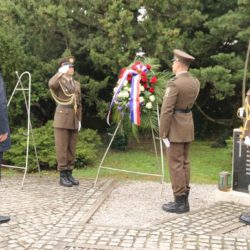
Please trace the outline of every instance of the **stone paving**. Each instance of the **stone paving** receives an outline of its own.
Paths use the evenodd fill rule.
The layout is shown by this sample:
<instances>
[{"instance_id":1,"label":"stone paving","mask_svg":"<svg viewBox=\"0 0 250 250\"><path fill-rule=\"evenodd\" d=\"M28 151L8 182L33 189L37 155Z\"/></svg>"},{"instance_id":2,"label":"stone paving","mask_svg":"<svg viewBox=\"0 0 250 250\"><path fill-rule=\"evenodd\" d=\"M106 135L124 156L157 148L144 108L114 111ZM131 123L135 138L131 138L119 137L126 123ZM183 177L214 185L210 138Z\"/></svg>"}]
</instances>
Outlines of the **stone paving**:
<instances>
[{"instance_id":1,"label":"stone paving","mask_svg":"<svg viewBox=\"0 0 250 250\"><path fill-rule=\"evenodd\" d=\"M22 178L3 178L0 184L0 215L11 215L11 222L0 225L0 250L47 249L70 250L87 250L106 249L115 250L128 249L135 250L146 249L150 250L161 249L184 250L199 249L203 250L210 249L238 249L245 250L250 249L250 239L229 237L223 234L229 231L244 225L237 220L240 213L250 209L247 207L225 202L217 203L210 207L177 216L171 219L158 221L153 224L140 228L113 227L102 225L94 225L87 223L117 184L114 180L99 180L95 189L92 179L81 179L79 187L65 188L59 186L57 178L45 176L37 177L29 174L21 191L20 186Z\"/></svg>"}]
</instances>

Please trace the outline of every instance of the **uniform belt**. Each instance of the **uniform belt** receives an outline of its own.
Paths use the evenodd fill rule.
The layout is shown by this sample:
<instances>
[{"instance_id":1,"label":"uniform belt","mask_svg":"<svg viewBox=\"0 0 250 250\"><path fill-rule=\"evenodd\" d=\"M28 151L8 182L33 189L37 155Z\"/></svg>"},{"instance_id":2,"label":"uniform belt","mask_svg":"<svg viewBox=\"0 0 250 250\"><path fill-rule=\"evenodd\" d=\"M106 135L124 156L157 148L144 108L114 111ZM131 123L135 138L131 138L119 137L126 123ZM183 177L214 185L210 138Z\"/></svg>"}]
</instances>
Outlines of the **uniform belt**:
<instances>
[{"instance_id":1,"label":"uniform belt","mask_svg":"<svg viewBox=\"0 0 250 250\"><path fill-rule=\"evenodd\" d=\"M174 113L187 113L191 112L191 109L174 109Z\"/></svg>"},{"instance_id":2,"label":"uniform belt","mask_svg":"<svg viewBox=\"0 0 250 250\"><path fill-rule=\"evenodd\" d=\"M66 108L73 109L74 108L73 105L66 105L58 104L58 107L61 108Z\"/></svg>"}]
</instances>

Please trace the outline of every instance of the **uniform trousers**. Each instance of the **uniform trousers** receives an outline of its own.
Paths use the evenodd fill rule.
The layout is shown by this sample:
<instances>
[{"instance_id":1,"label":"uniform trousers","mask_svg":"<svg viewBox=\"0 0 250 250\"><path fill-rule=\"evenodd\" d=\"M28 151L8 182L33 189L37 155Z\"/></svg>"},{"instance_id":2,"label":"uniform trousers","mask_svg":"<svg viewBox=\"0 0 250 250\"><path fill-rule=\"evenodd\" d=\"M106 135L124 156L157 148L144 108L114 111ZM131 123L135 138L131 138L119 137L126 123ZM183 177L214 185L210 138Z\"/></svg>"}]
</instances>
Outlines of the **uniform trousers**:
<instances>
[{"instance_id":1,"label":"uniform trousers","mask_svg":"<svg viewBox=\"0 0 250 250\"><path fill-rule=\"evenodd\" d=\"M56 153L57 163L57 167L58 171L71 170L74 168L76 147L78 136L78 131L76 130L67 129L59 128L54 128L55 141Z\"/></svg>"},{"instance_id":2,"label":"uniform trousers","mask_svg":"<svg viewBox=\"0 0 250 250\"><path fill-rule=\"evenodd\" d=\"M190 175L189 149L190 149L191 142L185 143L180 143L171 142L170 147L166 149L167 158L168 164L171 183L174 196L179 196L186 195L187 190L189 189Z\"/></svg>"}]
</instances>

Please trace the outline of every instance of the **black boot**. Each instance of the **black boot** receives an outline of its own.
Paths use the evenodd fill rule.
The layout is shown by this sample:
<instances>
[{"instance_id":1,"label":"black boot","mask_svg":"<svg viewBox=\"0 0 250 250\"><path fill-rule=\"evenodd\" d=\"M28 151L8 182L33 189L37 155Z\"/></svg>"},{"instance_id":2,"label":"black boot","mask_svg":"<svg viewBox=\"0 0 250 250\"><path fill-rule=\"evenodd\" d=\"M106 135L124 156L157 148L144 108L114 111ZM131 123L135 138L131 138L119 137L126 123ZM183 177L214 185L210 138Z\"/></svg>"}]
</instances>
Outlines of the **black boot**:
<instances>
[{"instance_id":1,"label":"black boot","mask_svg":"<svg viewBox=\"0 0 250 250\"><path fill-rule=\"evenodd\" d=\"M186 195L181 195L183 196L176 196L175 198L175 202L174 202L171 204L167 206L164 204L162 207L163 210L168 212L175 213L184 213L189 211L189 207L186 206Z\"/></svg>"},{"instance_id":2,"label":"black boot","mask_svg":"<svg viewBox=\"0 0 250 250\"><path fill-rule=\"evenodd\" d=\"M74 185L79 185L79 181L75 179L72 175L72 170L67 170L67 177L70 182Z\"/></svg>"},{"instance_id":3,"label":"black boot","mask_svg":"<svg viewBox=\"0 0 250 250\"><path fill-rule=\"evenodd\" d=\"M190 188L188 188L186 194L186 206L188 209L188 211L190 211L189 202L188 197L189 199Z\"/></svg>"},{"instance_id":4,"label":"black boot","mask_svg":"<svg viewBox=\"0 0 250 250\"><path fill-rule=\"evenodd\" d=\"M176 201L176 196L174 196L174 201L168 202L169 203L164 203L162 206L163 210L166 210L168 207L173 205Z\"/></svg>"},{"instance_id":5,"label":"black boot","mask_svg":"<svg viewBox=\"0 0 250 250\"><path fill-rule=\"evenodd\" d=\"M9 221L10 219L10 217L8 216L1 216L0 214L0 224L3 223L5 223Z\"/></svg>"},{"instance_id":6,"label":"black boot","mask_svg":"<svg viewBox=\"0 0 250 250\"><path fill-rule=\"evenodd\" d=\"M239 218L241 222L246 223L244 224L250 225L250 213L242 213Z\"/></svg>"},{"instance_id":7,"label":"black boot","mask_svg":"<svg viewBox=\"0 0 250 250\"><path fill-rule=\"evenodd\" d=\"M186 207L188 208L188 212L190 210L189 205L189 200L188 199L190 191L190 187L187 187L186 196ZM168 207L172 205L174 203L176 202L176 196L174 196L174 202L173 201L163 204L162 207L164 210Z\"/></svg>"},{"instance_id":8,"label":"black boot","mask_svg":"<svg viewBox=\"0 0 250 250\"><path fill-rule=\"evenodd\" d=\"M68 179L66 170L62 170L64 171L60 171L60 179L59 184L62 186L68 187L72 187L73 185Z\"/></svg>"}]
</instances>

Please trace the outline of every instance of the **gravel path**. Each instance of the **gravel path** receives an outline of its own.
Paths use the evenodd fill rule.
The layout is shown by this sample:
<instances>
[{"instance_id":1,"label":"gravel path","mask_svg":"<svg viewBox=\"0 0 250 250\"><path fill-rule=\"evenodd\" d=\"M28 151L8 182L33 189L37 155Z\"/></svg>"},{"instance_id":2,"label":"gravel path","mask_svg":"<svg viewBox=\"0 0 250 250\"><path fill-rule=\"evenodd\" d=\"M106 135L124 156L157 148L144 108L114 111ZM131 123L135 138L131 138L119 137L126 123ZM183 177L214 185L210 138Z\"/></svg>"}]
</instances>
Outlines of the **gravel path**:
<instances>
[{"instance_id":1,"label":"gravel path","mask_svg":"<svg viewBox=\"0 0 250 250\"><path fill-rule=\"evenodd\" d=\"M147 182L129 181L120 184L111 194L94 216L91 219L90 224L110 226L131 227L135 228L142 227L147 227L147 225L154 223L160 220L176 217L176 214L164 212L161 207L164 202L173 200L173 197L170 183L166 183L162 186L160 183L147 181ZM192 184L191 186L190 199L189 199L191 211L210 206L215 203L214 198L214 194L217 189L217 185L205 185ZM245 226L226 234L227 236L238 237L250 238L250 226Z\"/></svg>"},{"instance_id":2,"label":"gravel path","mask_svg":"<svg viewBox=\"0 0 250 250\"><path fill-rule=\"evenodd\" d=\"M173 213L167 213L162 210L161 207L163 203L173 200L173 197L170 183L164 183L163 187L159 182L141 182L129 181L122 184L116 188L98 211L92 218L90 223L99 225L120 226L125 226L141 227L156 222L158 220L175 217L177 215ZM191 186L190 199L190 203L191 211L196 210L200 208L209 206L214 203L213 196L214 198L214 193L217 187L216 185L200 185L194 184Z\"/></svg>"}]
</instances>

